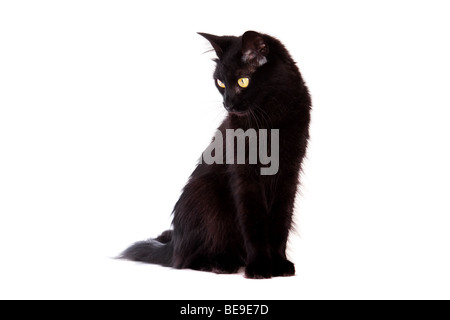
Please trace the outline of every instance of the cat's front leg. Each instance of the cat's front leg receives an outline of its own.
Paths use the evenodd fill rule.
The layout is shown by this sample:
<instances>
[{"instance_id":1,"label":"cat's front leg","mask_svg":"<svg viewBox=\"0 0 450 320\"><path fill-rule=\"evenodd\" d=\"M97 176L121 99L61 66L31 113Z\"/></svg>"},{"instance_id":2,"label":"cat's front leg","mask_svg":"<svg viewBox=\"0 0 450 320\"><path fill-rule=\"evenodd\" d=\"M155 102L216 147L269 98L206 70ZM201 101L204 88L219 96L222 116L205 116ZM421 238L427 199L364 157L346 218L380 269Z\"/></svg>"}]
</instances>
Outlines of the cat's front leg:
<instances>
[{"instance_id":1,"label":"cat's front leg","mask_svg":"<svg viewBox=\"0 0 450 320\"><path fill-rule=\"evenodd\" d=\"M269 226L269 215L267 203L263 187L257 177L253 179L247 176L243 176L235 180L233 189L237 210L237 218L244 242L247 258L246 257L245 277L255 279L268 278L272 277L271 249L270 249L268 232Z\"/></svg>"},{"instance_id":2,"label":"cat's front leg","mask_svg":"<svg viewBox=\"0 0 450 320\"><path fill-rule=\"evenodd\" d=\"M281 276L291 276L295 275L295 265L286 258L286 248L288 237L292 224L292 219L294 208L294 204L298 181L295 173L296 172L284 175L279 178L284 183L280 183L274 195L274 201L271 208L270 215L269 244L270 244L272 260L272 274L274 277Z\"/></svg>"},{"instance_id":3,"label":"cat's front leg","mask_svg":"<svg viewBox=\"0 0 450 320\"><path fill-rule=\"evenodd\" d=\"M284 202L285 203L275 203L272 209L271 214L269 236L269 244L271 249L272 265L272 274L274 277L285 276L291 276L295 275L295 265L286 258L286 248L288 236L292 221L292 214L293 208L289 204Z\"/></svg>"}]
</instances>

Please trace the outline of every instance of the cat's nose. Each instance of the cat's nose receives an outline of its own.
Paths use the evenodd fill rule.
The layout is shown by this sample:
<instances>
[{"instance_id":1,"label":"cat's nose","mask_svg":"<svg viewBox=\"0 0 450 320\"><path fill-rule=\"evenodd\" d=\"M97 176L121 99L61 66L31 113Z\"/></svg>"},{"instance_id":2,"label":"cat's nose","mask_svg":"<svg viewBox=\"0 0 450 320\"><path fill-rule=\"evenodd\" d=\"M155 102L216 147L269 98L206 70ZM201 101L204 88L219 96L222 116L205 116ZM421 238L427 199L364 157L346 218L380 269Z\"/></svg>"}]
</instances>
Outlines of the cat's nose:
<instances>
[{"instance_id":1,"label":"cat's nose","mask_svg":"<svg viewBox=\"0 0 450 320\"><path fill-rule=\"evenodd\" d=\"M233 105L228 103L224 103L224 107L227 111L232 112L234 111L234 107Z\"/></svg>"},{"instance_id":2,"label":"cat's nose","mask_svg":"<svg viewBox=\"0 0 450 320\"><path fill-rule=\"evenodd\" d=\"M236 99L235 95L231 94L228 92L226 92L224 96L224 106L227 111L231 112L235 111L234 110Z\"/></svg>"}]
</instances>

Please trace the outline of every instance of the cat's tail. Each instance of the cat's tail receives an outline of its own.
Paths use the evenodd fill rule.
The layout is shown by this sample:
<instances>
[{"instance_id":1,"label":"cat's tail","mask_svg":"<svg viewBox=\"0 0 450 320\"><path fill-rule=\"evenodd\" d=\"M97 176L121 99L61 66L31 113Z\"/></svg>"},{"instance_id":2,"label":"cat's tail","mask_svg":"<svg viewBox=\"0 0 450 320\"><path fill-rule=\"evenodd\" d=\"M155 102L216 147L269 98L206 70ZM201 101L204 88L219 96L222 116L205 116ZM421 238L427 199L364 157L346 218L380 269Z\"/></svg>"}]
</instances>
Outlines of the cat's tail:
<instances>
[{"instance_id":1,"label":"cat's tail","mask_svg":"<svg viewBox=\"0 0 450 320\"><path fill-rule=\"evenodd\" d=\"M172 230L168 230L161 234L158 238L140 242L134 244L123 252L118 258L147 263L156 264L168 267L172 266L173 254Z\"/></svg>"}]
</instances>

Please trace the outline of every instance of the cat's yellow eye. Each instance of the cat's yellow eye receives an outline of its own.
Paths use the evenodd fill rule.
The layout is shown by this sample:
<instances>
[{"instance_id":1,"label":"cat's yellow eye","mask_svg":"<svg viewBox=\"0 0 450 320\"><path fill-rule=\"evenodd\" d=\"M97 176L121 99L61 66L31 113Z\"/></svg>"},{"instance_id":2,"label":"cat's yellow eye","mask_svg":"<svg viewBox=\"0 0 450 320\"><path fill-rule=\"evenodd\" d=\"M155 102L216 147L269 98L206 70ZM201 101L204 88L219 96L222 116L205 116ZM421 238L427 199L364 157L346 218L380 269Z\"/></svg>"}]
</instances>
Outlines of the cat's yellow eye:
<instances>
[{"instance_id":1,"label":"cat's yellow eye","mask_svg":"<svg viewBox=\"0 0 450 320\"><path fill-rule=\"evenodd\" d=\"M217 79L217 83L219 87L224 88L225 88L225 85L221 80Z\"/></svg>"},{"instance_id":2,"label":"cat's yellow eye","mask_svg":"<svg viewBox=\"0 0 450 320\"><path fill-rule=\"evenodd\" d=\"M239 86L243 88L244 88L248 87L249 83L249 78L240 78L239 80L238 78L238 82L237 80Z\"/></svg>"}]
</instances>

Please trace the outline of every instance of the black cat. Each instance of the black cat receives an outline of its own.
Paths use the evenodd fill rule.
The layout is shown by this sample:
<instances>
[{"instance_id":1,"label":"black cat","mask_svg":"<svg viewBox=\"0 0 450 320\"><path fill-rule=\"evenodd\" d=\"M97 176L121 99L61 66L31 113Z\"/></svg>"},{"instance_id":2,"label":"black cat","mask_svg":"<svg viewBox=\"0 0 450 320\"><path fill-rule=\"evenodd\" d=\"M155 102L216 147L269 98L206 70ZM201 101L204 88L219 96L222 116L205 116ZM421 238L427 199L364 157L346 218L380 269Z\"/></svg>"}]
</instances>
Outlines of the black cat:
<instances>
[{"instance_id":1,"label":"black cat","mask_svg":"<svg viewBox=\"0 0 450 320\"><path fill-rule=\"evenodd\" d=\"M255 164L233 164L225 160L210 164L200 161L190 178L174 209L173 230L166 231L156 239L136 243L122 254L121 258L177 268L185 268L222 273L234 273L244 266L246 278L268 278L278 276L291 276L295 274L294 264L287 260L285 251L288 235L290 231L302 160L305 155L309 133L311 101L308 90L295 63L286 49L278 40L270 36L249 30L242 36L217 36L201 33L211 44L218 57L213 79L224 100L224 106L229 113L218 130L224 138L230 129L257 130L265 129L269 132L275 128L279 134L276 141L279 152L279 166L274 174L263 175L261 169L268 166L260 160ZM268 152L275 152L269 133ZM246 148L244 156L248 159L250 149ZM224 154L229 153L224 142ZM245 138L245 145L249 147L249 140Z\"/></svg>"}]
</instances>

